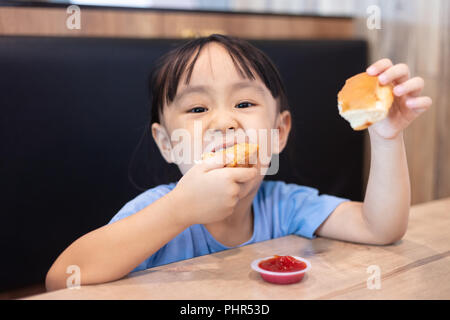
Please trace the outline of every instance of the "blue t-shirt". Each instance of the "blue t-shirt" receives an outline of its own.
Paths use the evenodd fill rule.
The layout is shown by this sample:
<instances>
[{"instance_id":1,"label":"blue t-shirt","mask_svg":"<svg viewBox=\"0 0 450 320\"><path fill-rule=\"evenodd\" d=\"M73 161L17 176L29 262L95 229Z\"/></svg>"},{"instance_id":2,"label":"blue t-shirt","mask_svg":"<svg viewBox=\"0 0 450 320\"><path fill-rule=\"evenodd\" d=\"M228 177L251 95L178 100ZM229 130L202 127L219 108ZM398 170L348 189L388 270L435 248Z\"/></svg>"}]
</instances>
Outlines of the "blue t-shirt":
<instances>
[{"instance_id":1,"label":"blue t-shirt","mask_svg":"<svg viewBox=\"0 0 450 320\"><path fill-rule=\"evenodd\" d=\"M313 188L294 184L289 184L279 181L263 181L253 201L254 225L252 238L240 246L293 234L312 239L316 237L314 233L340 203L350 200L325 194L319 195L317 190ZM224 245L217 241L201 223L189 227L183 231L134 269L133 272L147 269L153 267L220 251L232 248ZM129 202L112 218L111 223L136 213L172 190L176 186L175 182L167 185L161 185L144 192Z\"/></svg>"}]
</instances>

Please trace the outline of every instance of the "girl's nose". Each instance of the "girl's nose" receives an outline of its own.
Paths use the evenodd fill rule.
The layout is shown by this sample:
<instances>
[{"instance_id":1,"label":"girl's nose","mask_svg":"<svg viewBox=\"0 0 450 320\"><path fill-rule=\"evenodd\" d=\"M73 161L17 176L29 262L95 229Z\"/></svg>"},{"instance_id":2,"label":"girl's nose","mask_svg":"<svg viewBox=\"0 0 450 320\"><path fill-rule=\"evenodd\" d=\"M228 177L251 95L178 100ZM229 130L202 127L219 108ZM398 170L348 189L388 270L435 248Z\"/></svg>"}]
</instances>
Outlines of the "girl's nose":
<instances>
[{"instance_id":1,"label":"girl's nose","mask_svg":"<svg viewBox=\"0 0 450 320\"><path fill-rule=\"evenodd\" d=\"M228 112L215 112L211 121L209 125L209 129L211 129L216 132L219 131L225 134L226 130L236 130L240 127L239 126L238 122L231 112L227 111Z\"/></svg>"}]
</instances>

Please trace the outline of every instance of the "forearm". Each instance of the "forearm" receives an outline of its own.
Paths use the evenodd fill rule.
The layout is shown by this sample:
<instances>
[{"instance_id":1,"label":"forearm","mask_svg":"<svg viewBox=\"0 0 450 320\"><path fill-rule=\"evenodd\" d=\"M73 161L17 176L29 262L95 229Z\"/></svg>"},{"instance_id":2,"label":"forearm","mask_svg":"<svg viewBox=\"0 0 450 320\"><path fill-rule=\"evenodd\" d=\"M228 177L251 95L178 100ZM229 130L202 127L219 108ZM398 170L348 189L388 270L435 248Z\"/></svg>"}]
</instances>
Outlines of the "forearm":
<instances>
[{"instance_id":1,"label":"forearm","mask_svg":"<svg viewBox=\"0 0 450 320\"><path fill-rule=\"evenodd\" d=\"M66 287L67 276L66 272L68 265L76 265L80 268L81 276L81 284L90 284L108 282L121 278L130 272L138 265L181 232L187 227L176 220L177 206L176 194L171 192L135 214L111 224L102 227L83 236L70 245L58 258L52 266L47 275L46 283L47 289L52 290Z\"/></svg>"},{"instance_id":2,"label":"forearm","mask_svg":"<svg viewBox=\"0 0 450 320\"><path fill-rule=\"evenodd\" d=\"M410 184L406 154L402 132L396 138L390 139L384 139L378 136L369 129L371 145L371 156L370 173L364 201L362 209L364 218L370 230L376 237L381 238L389 242L393 242L401 238L406 231L408 220L410 204Z\"/></svg>"}]
</instances>

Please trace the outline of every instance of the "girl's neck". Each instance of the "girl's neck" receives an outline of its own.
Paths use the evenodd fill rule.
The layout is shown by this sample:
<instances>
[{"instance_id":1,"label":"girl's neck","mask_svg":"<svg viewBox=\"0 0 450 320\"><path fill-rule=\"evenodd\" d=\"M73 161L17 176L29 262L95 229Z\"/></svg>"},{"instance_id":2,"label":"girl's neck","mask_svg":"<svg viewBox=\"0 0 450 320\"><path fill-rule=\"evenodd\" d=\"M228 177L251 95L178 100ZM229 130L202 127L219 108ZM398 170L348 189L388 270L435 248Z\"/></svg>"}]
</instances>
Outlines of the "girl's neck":
<instances>
[{"instance_id":1,"label":"girl's neck","mask_svg":"<svg viewBox=\"0 0 450 320\"><path fill-rule=\"evenodd\" d=\"M233 247L241 244L251 239L253 234L254 216L252 208L252 203L258 189L255 189L244 198L240 200L236 206L234 211L230 216L223 220L215 223L205 224L205 227L216 240L226 246Z\"/></svg>"}]
</instances>

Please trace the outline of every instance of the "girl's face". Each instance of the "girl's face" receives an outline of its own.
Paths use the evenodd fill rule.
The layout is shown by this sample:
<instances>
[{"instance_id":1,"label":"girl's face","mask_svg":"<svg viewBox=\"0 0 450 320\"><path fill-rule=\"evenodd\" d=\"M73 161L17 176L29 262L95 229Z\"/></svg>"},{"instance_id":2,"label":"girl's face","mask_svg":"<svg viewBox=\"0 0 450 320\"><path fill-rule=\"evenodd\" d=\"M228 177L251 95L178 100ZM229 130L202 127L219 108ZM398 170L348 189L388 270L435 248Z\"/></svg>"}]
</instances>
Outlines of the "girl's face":
<instances>
[{"instance_id":1,"label":"girl's face","mask_svg":"<svg viewBox=\"0 0 450 320\"><path fill-rule=\"evenodd\" d=\"M262 81L258 78L254 80L243 78L238 72L226 49L217 43L210 43L203 48L194 66L189 84L185 85L185 76L181 79L174 101L168 105L164 106L160 124L156 123L152 124L152 134L164 158L169 162L176 162L183 174L199 160L201 153L216 150L225 142L227 146L233 143L236 137L237 142L242 142L241 139L260 144L266 143L268 147L267 155L280 152L285 146L290 128L290 113L286 111L280 113L277 106L277 102ZM278 131L278 148L271 150L272 141L271 136L271 129ZM265 135L248 134L252 131L257 133L267 131Z\"/></svg>"}]
</instances>

